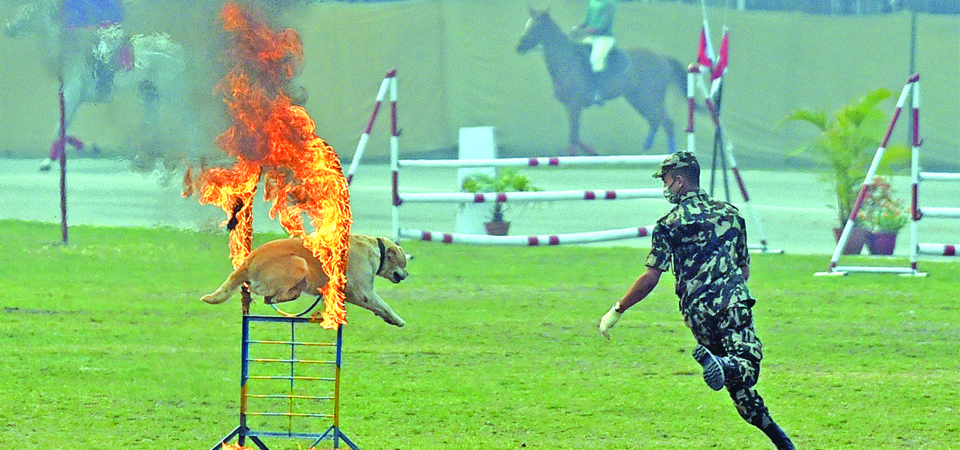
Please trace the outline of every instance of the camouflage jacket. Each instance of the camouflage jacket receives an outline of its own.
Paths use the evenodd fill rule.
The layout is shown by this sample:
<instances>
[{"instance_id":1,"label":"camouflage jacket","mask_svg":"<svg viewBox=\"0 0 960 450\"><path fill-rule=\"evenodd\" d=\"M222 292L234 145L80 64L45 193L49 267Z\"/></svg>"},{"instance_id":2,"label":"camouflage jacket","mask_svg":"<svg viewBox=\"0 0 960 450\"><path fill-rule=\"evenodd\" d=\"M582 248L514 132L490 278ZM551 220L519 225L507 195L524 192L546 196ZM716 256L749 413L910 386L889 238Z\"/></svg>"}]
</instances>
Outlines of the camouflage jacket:
<instances>
[{"instance_id":1,"label":"camouflage jacket","mask_svg":"<svg viewBox=\"0 0 960 450\"><path fill-rule=\"evenodd\" d=\"M750 261L747 245L745 222L736 208L728 203L712 199L703 189L684 194L676 207L659 219L652 234L652 247L644 265L665 271L672 270L676 280L676 294L679 298L679 308L686 317L695 312L712 315L722 310L731 303L742 302L752 305L753 301L740 267L748 265Z\"/></svg>"}]
</instances>

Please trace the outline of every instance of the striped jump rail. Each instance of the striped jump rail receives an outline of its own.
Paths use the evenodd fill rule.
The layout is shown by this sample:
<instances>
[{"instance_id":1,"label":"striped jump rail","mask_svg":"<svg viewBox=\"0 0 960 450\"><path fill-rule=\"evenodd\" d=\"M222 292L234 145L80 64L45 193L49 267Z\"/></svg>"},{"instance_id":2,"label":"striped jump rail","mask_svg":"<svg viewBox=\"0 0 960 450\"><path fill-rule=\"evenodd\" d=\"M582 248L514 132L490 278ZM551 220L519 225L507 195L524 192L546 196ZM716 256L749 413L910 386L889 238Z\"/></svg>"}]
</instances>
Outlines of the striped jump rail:
<instances>
[{"instance_id":1,"label":"striped jump rail","mask_svg":"<svg viewBox=\"0 0 960 450\"><path fill-rule=\"evenodd\" d=\"M419 193L399 194L401 202L418 203L467 203L522 202L545 201L576 200L623 200L647 198L661 198L663 189L651 188L637 188L635 189L605 190L574 190L552 191L534 191L490 193L470 193L462 192L440 193Z\"/></svg>"},{"instance_id":2,"label":"striped jump rail","mask_svg":"<svg viewBox=\"0 0 960 450\"><path fill-rule=\"evenodd\" d=\"M452 233L401 227L399 207L404 204L454 203L467 204L503 202L592 201L606 201L662 198L662 188L594 189L485 193L449 192L400 192L399 175L401 168L463 168L486 167L568 167L610 165L659 165L669 154L651 155L571 156L520 158L411 160L400 160L396 152L391 154L394 236L398 239L413 239L434 242L481 245L508 245L525 246L579 244L650 236L653 226L648 226L574 233L565 233L520 236L492 236L485 234Z\"/></svg>"},{"instance_id":3,"label":"striped jump rail","mask_svg":"<svg viewBox=\"0 0 960 450\"><path fill-rule=\"evenodd\" d=\"M397 160L398 168L417 167L455 168L484 167L511 167L566 166L570 167L592 165L650 164L660 164L669 154L660 155L639 155L583 156L551 157L474 159L449 159L427 160Z\"/></svg>"},{"instance_id":4,"label":"striped jump rail","mask_svg":"<svg viewBox=\"0 0 960 450\"><path fill-rule=\"evenodd\" d=\"M649 236L655 226L651 226L589 232L551 235L521 236L495 236L476 234L446 233L411 229L400 229L400 238L415 239L430 242L437 242L449 244L492 245L527 246L542 246L599 242Z\"/></svg>"},{"instance_id":5,"label":"striped jump rail","mask_svg":"<svg viewBox=\"0 0 960 450\"><path fill-rule=\"evenodd\" d=\"M755 245L748 245L748 249L768 253L784 253L781 249L769 248L762 222L758 214L752 206L751 199L740 171L732 150L732 145L727 148L723 147L723 127L720 120L719 111L712 99L712 93L719 84L708 92L701 76L701 64L691 64L687 70L687 119L688 123L685 132L687 136L687 151L696 152L695 126L694 116L697 108L696 95L698 88L703 99L706 109L715 128L715 149L719 139L724 166L728 166L743 200L748 215L756 228L760 243ZM721 83L722 77L713 80L714 83Z\"/></svg>"},{"instance_id":6,"label":"striped jump rail","mask_svg":"<svg viewBox=\"0 0 960 450\"><path fill-rule=\"evenodd\" d=\"M928 255L947 256L960 256L957 252L957 248L960 247L960 244L948 244L926 243L919 243L917 246L917 252Z\"/></svg>"}]
</instances>

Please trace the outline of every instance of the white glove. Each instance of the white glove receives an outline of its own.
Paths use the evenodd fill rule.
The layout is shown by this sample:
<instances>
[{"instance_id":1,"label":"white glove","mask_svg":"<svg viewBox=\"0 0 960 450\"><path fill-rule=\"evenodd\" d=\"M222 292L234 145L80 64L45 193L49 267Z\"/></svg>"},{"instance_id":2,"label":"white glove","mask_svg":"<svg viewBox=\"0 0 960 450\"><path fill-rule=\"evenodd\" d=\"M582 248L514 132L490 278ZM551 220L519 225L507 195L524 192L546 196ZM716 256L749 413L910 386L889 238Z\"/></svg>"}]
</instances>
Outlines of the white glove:
<instances>
[{"instance_id":1,"label":"white glove","mask_svg":"<svg viewBox=\"0 0 960 450\"><path fill-rule=\"evenodd\" d=\"M616 311L618 305L614 304L608 312L601 318L599 328L600 334L610 340L610 337L608 332L611 328L615 326L622 316L622 313Z\"/></svg>"}]
</instances>

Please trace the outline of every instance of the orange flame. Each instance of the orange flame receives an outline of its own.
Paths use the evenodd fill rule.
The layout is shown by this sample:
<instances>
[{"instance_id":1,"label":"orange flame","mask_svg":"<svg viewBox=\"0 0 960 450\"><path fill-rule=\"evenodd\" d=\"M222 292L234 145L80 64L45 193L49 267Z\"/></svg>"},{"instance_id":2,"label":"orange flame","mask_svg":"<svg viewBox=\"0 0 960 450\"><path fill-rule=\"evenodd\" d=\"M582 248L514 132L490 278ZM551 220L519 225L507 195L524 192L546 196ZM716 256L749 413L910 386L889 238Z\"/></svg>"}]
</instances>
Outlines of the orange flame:
<instances>
[{"instance_id":1,"label":"orange flame","mask_svg":"<svg viewBox=\"0 0 960 450\"><path fill-rule=\"evenodd\" d=\"M225 211L233 227L230 240L230 252L235 268L249 255L252 231L252 200L260 178L264 181L264 200L273 202L269 215L278 221L291 236L302 238L305 246L319 259L330 280L321 290L326 303L320 324L326 328L335 328L346 321L343 289L345 285L350 226L352 222L347 185L339 159L332 147L315 135L315 124L304 108L293 104L284 90L302 60L302 43L293 29L274 31L258 14L229 2L222 10L224 29L232 34L231 54L235 64L218 86L234 123L217 138L217 146L238 160L232 169L215 168L203 170L195 180L190 171L186 174L184 196L199 191L201 203L215 204ZM315 231L306 234L302 213L307 214Z\"/></svg>"}]
</instances>

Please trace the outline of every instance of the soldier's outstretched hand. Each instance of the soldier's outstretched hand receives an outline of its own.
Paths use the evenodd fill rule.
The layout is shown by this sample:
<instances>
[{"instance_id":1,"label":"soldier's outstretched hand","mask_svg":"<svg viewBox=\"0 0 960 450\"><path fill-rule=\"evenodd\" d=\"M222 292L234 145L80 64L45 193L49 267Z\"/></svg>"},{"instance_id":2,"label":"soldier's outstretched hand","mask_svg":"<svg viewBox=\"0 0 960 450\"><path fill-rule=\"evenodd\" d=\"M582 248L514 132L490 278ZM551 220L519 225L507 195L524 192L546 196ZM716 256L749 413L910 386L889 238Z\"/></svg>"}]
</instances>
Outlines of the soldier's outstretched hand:
<instances>
[{"instance_id":1,"label":"soldier's outstretched hand","mask_svg":"<svg viewBox=\"0 0 960 450\"><path fill-rule=\"evenodd\" d=\"M600 334L610 340L609 330L615 326L622 316L622 313L616 311L618 305L614 304L614 306L602 317L600 321L599 330Z\"/></svg>"}]
</instances>

